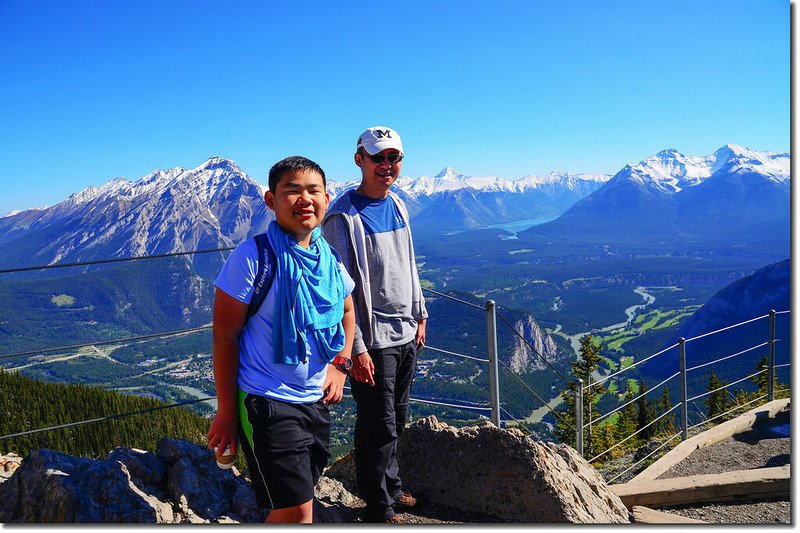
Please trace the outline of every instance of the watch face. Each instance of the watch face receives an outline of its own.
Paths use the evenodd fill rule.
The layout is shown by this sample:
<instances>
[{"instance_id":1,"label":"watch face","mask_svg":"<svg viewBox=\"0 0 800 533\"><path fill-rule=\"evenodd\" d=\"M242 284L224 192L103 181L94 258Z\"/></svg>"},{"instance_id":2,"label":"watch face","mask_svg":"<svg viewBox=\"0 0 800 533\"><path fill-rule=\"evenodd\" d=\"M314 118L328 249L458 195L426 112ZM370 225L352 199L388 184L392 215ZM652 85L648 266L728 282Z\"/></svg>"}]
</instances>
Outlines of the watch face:
<instances>
[{"instance_id":1,"label":"watch face","mask_svg":"<svg viewBox=\"0 0 800 533\"><path fill-rule=\"evenodd\" d=\"M352 360L349 358L341 357L337 357L333 363L342 371L346 373L349 373L352 367Z\"/></svg>"}]
</instances>

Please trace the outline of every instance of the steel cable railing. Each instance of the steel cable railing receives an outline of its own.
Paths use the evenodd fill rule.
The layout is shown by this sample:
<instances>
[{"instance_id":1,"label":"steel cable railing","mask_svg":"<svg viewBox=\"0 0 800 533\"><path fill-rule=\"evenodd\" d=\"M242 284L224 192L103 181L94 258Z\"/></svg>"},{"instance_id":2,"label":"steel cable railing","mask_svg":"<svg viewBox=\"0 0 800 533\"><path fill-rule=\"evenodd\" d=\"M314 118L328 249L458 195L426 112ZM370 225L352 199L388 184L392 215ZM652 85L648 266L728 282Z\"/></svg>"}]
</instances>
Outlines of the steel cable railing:
<instances>
[{"instance_id":1,"label":"steel cable railing","mask_svg":"<svg viewBox=\"0 0 800 533\"><path fill-rule=\"evenodd\" d=\"M611 484L618 479L629 472L633 470L645 461L657 453L671 442L677 437L681 436L680 432L673 435L654 450L635 463L630 466L615 476L607 480L607 484Z\"/></svg>"},{"instance_id":2,"label":"steel cable railing","mask_svg":"<svg viewBox=\"0 0 800 533\"><path fill-rule=\"evenodd\" d=\"M475 357L467 355L441 349L425 345L425 349L441 353L448 355L456 356L462 358L486 363L490 362L489 359Z\"/></svg>"},{"instance_id":3,"label":"steel cable railing","mask_svg":"<svg viewBox=\"0 0 800 533\"><path fill-rule=\"evenodd\" d=\"M409 397L409 401L412 402L429 404L467 410L490 411L492 407L481 405L469 405L449 403L440 401L414 397ZM352 388L346 385L342 389L350 392L347 396L352 398Z\"/></svg>"},{"instance_id":4,"label":"steel cable railing","mask_svg":"<svg viewBox=\"0 0 800 533\"><path fill-rule=\"evenodd\" d=\"M740 327L749 323L764 319L769 317L769 315L764 315L757 317L753 318L746 321L735 324L693 337L684 340L686 343L704 338L713 335L735 328Z\"/></svg>"},{"instance_id":5,"label":"steel cable railing","mask_svg":"<svg viewBox=\"0 0 800 533\"><path fill-rule=\"evenodd\" d=\"M774 316L790 313L790 309L785 311L771 311L770 314L760 316L687 339L683 339L677 344L681 349L680 357L685 358L684 346L689 342L731 330L770 317L770 340L744 349L694 366L682 365L682 369L646 392L626 401L608 412L581 426L581 431L605 420L656 390L667 385L669 381L679 376L683 376L681 385L682 389L686 387L685 375L705 367L721 363L768 346L770 350L767 367L706 392L690 397L684 392L684 398L654 421L644 426L589 460L595 461L633 438L665 416L681 407L686 421L686 413L690 406L696 406L698 400L723 390L732 395L731 388L748 381L755 382L756 377L768 372L773 376L776 369L789 367L791 363L775 364L773 346L782 339L775 338ZM681 434L686 438L686 432L726 416L756 402L772 398L772 386L770 392L759 396L742 404L735 404L730 410L691 426L686 422ZM582 387L582 391L589 391L591 387L609 380L631 371L635 366L673 349L677 345L672 345L621 370ZM626 471L613 478L612 481L623 475ZM676 436L672 436L667 442L674 440ZM582 442L582 438L578 437L578 442ZM667 445L665 442L659 449ZM576 405L576 409L583 406Z\"/></svg>"},{"instance_id":6,"label":"steel cable railing","mask_svg":"<svg viewBox=\"0 0 800 533\"><path fill-rule=\"evenodd\" d=\"M55 263L47 265L43 265L13 268L9 269L0 269L0 274L15 273L30 271L83 266L92 266L104 264L162 258L171 257L227 251L231 251L235 247L220 247L222 248L197 250L191 251L177 252L120 258L114 258L66 263Z\"/></svg>"},{"instance_id":7,"label":"steel cable railing","mask_svg":"<svg viewBox=\"0 0 800 533\"><path fill-rule=\"evenodd\" d=\"M504 317L498 313L498 317L510 328L515 335L528 345L531 350L537 357L560 377L565 384L569 383L569 380L565 377L541 354L537 351L523 335L519 333L513 325Z\"/></svg>"},{"instance_id":8,"label":"steel cable railing","mask_svg":"<svg viewBox=\"0 0 800 533\"><path fill-rule=\"evenodd\" d=\"M143 335L122 338L104 341L99 341L42 349L33 350L9 354L0 355L0 359L19 357L25 357L33 355L43 355L49 353L54 353L74 350L87 347L129 343L158 338L163 338L191 333L212 329L212 325L206 325L197 327Z\"/></svg>"},{"instance_id":9,"label":"steel cable railing","mask_svg":"<svg viewBox=\"0 0 800 533\"><path fill-rule=\"evenodd\" d=\"M661 350L660 351L632 364L608 376L604 376L603 378L592 383L592 385L596 385L601 384L610 379L614 377L623 373L628 372L633 368L650 360L660 355L677 347L678 345L677 343ZM588 384L585 388L589 388Z\"/></svg>"},{"instance_id":10,"label":"steel cable railing","mask_svg":"<svg viewBox=\"0 0 800 533\"><path fill-rule=\"evenodd\" d=\"M679 376L681 374L678 372L667 378L657 385L643 393L637 396L625 404L617 407L616 408L593 420L584 425L584 428L588 427L591 425L598 423L623 409L628 405L646 396L653 391L657 390L671 380Z\"/></svg>"},{"instance_id":11,"label":"steel cable railing","mask_svg":"<svg viewBox=\"0 0 800 533\"><path fill-rule=\"evenodd\" d=\"M557 417L574 429L574 426L573 426L567 422L563 415L549 406L549 402L544 401L541 397L520 378L516 374L513 370L509 368L506 364L501 361L500 363L503 368L508 372L526 389L532 394L549 410Z\"/></svg>"},{"instance_id":12,"label":"steel cable railing","mask_svg":"<svg viewBox=\"0 0 800 533\"><path fill-rule=\"evenodd\" d=\"M217 396L191 400L150 408L124 413L120 413L112 415L68 423L11 434L0 436L0 440L43 432L100 422L110 420L114 420L136 415L149 413L162 410L214 400Z\"/></svg>"},{"instance_id":13,"label":"steel cable railing","mask_svg":"<svg viewBox=\"0 0 800 533\"><path fill-rule=\"evenodd\" d=\"M729 384L725 384L717 388L700 394L690 398L688 398L688 402L692 402L707 396L724 389L727 389L732 386L737 384L751 379L754 377L767 372L767 368L761 370L750 375L733 382Z\"/></svg>"},{"instance_id":14,"label":"steel cable railing","mask_svg":"<svg viewBox=\"0 0 800 533\"><path fill-rule=\"evenodd\" d=\"M708 366L721 362L728 359L734 358L759 348L769 345L769 341L768 341L757 345L756 345L736 353L726 356L692 367L686 369L687 372L689 372Z\"/></svg>"},{"instance_id":15,"label":"steel cable railing","mask_svg":"<svg viewBox=\"0 0 800 533\"><path fill-rule=\"evenodd\" d=\"M135 342L196 332L212 328L207 326L129 337L107 341L102 341L0 355L0 359L31 356L95 346ZM121 258L107 259L6 269L0 269L0 274L60 268L97 265L111 263L229 251L234 247L219 248ZM209 397L171 404L129 413L123 413L5 436L0 435L0 439L27 434L113 419L212 400L216 397ZM774 315L789 314L790 310L776 311L684 340L684 344L770 317L774 325ZM783 340L772 338L771 340L733 354L683 370L689 372L733 358L768 345L772 348L776 342ZM672 345L594 383L590 383L585 389L589 390L591 386L601 384L677 347ZM555 367L550 364L510 322L500 315L501 320L523 341L528 345L532 352L566 383L570 383ZM655 387L585 425L581 429L596 424L660 387L679 374L675 374ZM594 460L623 444L682 405L685 411L687 404L677 404L648 425L628 436L590 461ZM462 409L488 411L493 407L460 405L412 397L411 401ZM714 392L731 387L763 373L766 369L685 401L693 402ZM545 406L558 416L558 412L553 409L504 363L500 361L504 368ZM433 294L476 309L487 310L479 305L430 289L422 289ZM437 348L429 347L432 351L490 364L491 359L483 359ZM768 397L764 395L687 429L692 429ZM775 369L789 367L791 363L777 364L771 366L773 374ZM521 423L512 416L498 403L498 410L502 410L516 422ZM658 449L675 439L675 434Z\"/></svg>"},{"instance_id":16,"label":"steel cable railing","mask_svg":"<svg viewBox=\"0 0 800 533\"><path fill-rule=\"evenodd\" d=\"M592 462L619 446L631 438L641 433L646 429L660 421L667 416L678 407L681 405L677 404L666 411L649 423L630 435L604 451L587 461Z\"/></svg>"},{"instance_id":17,"label":"steel cable railing","mask_svg":"<svg viewBox=\"0 0 800 533\"><path fill-rule=\"evenodd\" d=\"M467 306L479 309L485 312L485 308L476 304L468 302L464 300L456 298L450 295L436 291L432 289L423 287L423 291L429 292L438 296L443 297L452 301L454 301Z\"/></svg>"},{"instance_id":18,"label":"steel cable railing","mask_svg":"<svg viewBox=\"0 0 800 533\"><path fill-rule=\"evenodd\" d=\"M713 418L709 418L689 427L690 430L702 426L720 418L731 415L730 413L737 411L754 403L758 402L767 398L767 395L763 395L749 401L745 403L740 405L736 405L731 409L725 412L715 416Z\"/></svg>"}]
</instances>

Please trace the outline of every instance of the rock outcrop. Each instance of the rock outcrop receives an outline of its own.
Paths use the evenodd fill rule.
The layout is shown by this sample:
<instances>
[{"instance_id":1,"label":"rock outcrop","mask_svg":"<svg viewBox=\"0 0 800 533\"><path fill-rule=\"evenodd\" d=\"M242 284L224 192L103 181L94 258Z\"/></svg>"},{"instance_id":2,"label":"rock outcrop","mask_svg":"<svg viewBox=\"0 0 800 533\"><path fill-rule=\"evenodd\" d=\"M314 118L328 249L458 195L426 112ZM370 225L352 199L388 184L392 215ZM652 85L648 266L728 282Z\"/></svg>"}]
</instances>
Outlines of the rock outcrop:
<instances>
[{"instance_id":1,"label":"rock outcrop","mask_svg":"<svg viewBox=\"0 0 800 533\"><path fill-rule=\"evenodd\" d=\"M412 491L454 508L476 511L516 522L531 523L630 523L629 515L621 500L608 488L599 473L574 450L564 445L538 442L528 438L516 429L500 429L488 424L457 429L439 422L432 416L416 422L406 429L398 447L398 456L405 487Z\"/></svg>"},{"instance_id":2,"label":"rock outcrop","mask_svg":"<svg viewBox=\"0 0 800 533\"><path fill-rule=\"evenodd\" d=\"M514 329L530 342L530 345L517 336L514 340L514 349L509 361L510 368L517 373L544 369L548 367L541 357L552 363L558 359L558 346L550 335L546 333L529 314L524 320L517 321ZM533 349L538 355L535 356Z\"/></svg>"},{"instance_id":3,"label":"rock outcrop","mask_svg":"<svg viewBox=\"0 0 800 533\"><path fill-rule=\"evenodd\" d=\"M262 523L267 515L257 507L250 483L234 468L227 470L219 469L210 450L189 442L164 438L159 441L156 453L120 448L114 450L103 460L75 457L49 450L36 450L24 459L12 476L0 485L0 522L41 523ZM352 522L355 517L355 499L336 481L323 478L318 486L315 514L319 522Z\"/></svg>"},{"instance_id":4,"label":"rock outcrop","mask_svg":"<svg viewBox=\"0 0 800 533\"><path fill-rule=\"evenodd\" d=\"M517 429L499 429L490 424L457 428L439 422L433 416L417 421L406 428L398 443L398 456L404 487L420 497L454 509L491 516L503 521L519 523L578 523L591 524L630 523L629 513L619 497L610 490L598 472L573 449L565 445L538 442L526 437ZM355 488L353 459L351 452L329 468L325 474L340 480L348 487Z\"/></svg>"},{"instance_id":5,"label":"rock outcrop","mask_svg":"<svg viewBox=\"0 0 800 533\"><path fill-rule=\"evenodd\" d=\"M405 487L411 491L454 508L479 512L515 522L532 523L630 523L629 516L623 503L606 485L599 473L574 450L565 445L538 442L528 438L516 429L500 429L488 424L457 429L439 422L432 416L415 422L405 430L398 446L398 458Z\"/></svg>"},{"instance_id":6,"label":"rock outcrop","mask_svg":"<svg viewBox=\"0 0 800 533\"><path fill-rule=\"evenodd\" d=\"M211 450L189 442L164 438L159 441L156 453L118 447L101 460L74 457L50 450L36 450L26 457L7 481L0 483L0 522L37 523L261 523L266 515L257 508L251 486L235 467L229 470L218 469ZM618 496L610 491L597 471L568 446L533 441L514 429L499 429L488 423L456 429L429 417L410 424L399 441L398 456L405 488L438 505L515 523L628 523L628 513ZM356 489L352 452L326 470L315 490L314 514L316 523L352 523L365 503L348 491Z\"/></svg>"}]
</instances>

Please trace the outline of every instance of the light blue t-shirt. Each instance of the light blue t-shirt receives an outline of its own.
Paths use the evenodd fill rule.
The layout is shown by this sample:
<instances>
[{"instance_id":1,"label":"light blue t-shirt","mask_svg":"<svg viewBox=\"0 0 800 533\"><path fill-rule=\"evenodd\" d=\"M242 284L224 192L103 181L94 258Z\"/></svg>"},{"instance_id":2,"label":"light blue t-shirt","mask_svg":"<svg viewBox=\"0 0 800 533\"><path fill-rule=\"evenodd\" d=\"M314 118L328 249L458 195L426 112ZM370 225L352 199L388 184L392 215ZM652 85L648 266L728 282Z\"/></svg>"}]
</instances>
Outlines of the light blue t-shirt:
<instances>
[{"instance_id":1,"label":"light blue t-shirt","mask_svg":"<svg viewBox=\"0 0 800 533\"><path fill-rule=\"evenodd\" d=\"M316 344L309 335L306 361L295 365L280 364L274 361L272 338L272 325L278 285L274 281L260 308L247 322L239 338L239 363L238 386L242 391L292 403L313 403L322 398L322 388L327 370L327 363L320 354ZM236 247L227 260L214 284L218 288L230 296L246 304L250 302L258 266L258 252L254 239L249 239ZM343 265L338 263L343 276L346 294L350 295L355 285Z\"/></svg>"}]
</instances>

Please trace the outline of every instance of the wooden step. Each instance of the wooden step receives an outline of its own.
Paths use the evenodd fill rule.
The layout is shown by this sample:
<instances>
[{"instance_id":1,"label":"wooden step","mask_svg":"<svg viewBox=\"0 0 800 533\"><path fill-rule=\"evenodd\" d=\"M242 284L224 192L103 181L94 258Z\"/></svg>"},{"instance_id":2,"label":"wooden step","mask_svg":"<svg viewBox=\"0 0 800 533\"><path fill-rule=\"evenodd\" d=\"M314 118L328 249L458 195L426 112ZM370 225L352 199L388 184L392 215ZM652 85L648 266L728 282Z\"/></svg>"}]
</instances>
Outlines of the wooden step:
<instances>
[{"instance_id":1,"label":"wooden step","mask_svg":"<svg viewBox=\"0 0 800 533\"><path fill-rule=\"evenodd\" d=\"M634 482L608 486L611 490L617 494L629 509L635 506L667 507L688 504L727 501L742 499L763 499L775 497L790 497L790 464L781 467L763 468L714 474Z\"/></svg>"},{"instance_id":2,"label":"wooden step","mask_svg":"<svg viewBox=\"0 0 800 533\"><path fill-rule=\"evenodd\" d=\"M643 471L633 478L631 482L641 482L654 480L687 457L696 450L719 442L733 435L747 431L752 428L756 422L775 417L777 413L789 408L790 398L772 401L757 407L743 414L732 420L727 421L697 435L679 444Z\"/></svg>"},{"instance_id":3,"label":"wooden step","mask_svg":"<svg viewBox=\"0 0 800 533\"><path fill-rule=\"evenodd\" d=\"M641 524L703 524L708 523L701 520L686 517L652 509L642 506L633 506L632 511L634 519L634 523Z\"/></svg>"}]
</instances>

